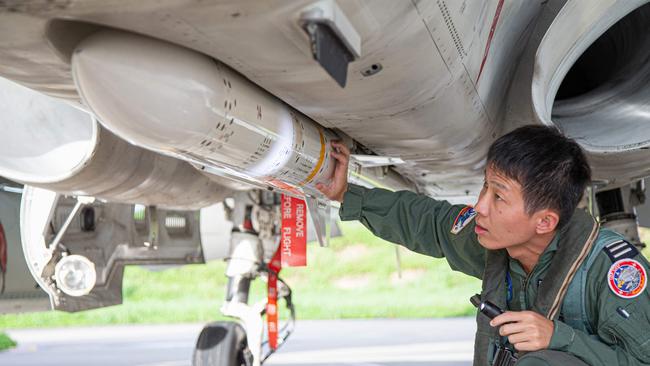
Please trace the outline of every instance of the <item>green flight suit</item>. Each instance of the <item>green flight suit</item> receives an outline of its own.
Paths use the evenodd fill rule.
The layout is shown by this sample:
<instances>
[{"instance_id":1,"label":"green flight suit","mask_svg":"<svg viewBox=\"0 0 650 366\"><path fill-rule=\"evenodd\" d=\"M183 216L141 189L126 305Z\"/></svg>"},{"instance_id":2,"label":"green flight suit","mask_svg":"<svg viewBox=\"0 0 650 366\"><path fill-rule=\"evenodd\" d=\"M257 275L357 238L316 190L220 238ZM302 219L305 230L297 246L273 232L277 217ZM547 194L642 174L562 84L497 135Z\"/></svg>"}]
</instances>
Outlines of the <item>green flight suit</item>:
<instances>
[{"instance_id":1,"label":"green flight suit","mask_svg":"<svg viewBox=\"0 0 650 366\"><path fill-rule=\"evenodd\" d=\"M452 269L482 279L488 251L480 245L474 230L474 220L455 235L451 231L455 219L465 206L451 204L445 201L439 201L407 191L393 192L381 189L369 189L350 184L339 213L342 220L358 220L376 235L384 239L401 245L413 251L438 258L445 257ZM607 284L607 275L612 263L606 253L600 253L588 272L585 295L588 317L598 337L574 329L559 320L554 320L554 330L548 350L541 353L553 356L555 350L570 354L593 366L640 365L650 365L650 291L646 290L634 299L624 299L614 294ZM556 237L541 256L538 263L530 274L526 274L518 261L509 258L509 270L512 282L512 298L508 305L512 311L530 309L535 299L539 282L543 279L557 249ZM532 365L550 365L555 363L535 362L533 353L519 364ZM641 254L634 258L648 270L650 266ZM630 318L625 318L616 310L622 307L628 311Z\"/></svg>"}]
</instances>

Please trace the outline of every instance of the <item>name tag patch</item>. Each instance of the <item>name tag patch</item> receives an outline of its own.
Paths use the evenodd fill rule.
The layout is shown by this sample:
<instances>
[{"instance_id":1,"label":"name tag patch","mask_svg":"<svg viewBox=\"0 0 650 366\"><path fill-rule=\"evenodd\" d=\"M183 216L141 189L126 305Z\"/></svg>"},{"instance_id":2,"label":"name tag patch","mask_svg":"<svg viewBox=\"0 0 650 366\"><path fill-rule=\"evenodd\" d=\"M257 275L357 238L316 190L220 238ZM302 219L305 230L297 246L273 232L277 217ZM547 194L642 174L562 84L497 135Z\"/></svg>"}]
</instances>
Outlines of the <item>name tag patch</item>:
<instances>
[{"instance_id":1,"label":"name tag patch","mask_svg":"<svg viewBox=\"0 0 650 366\"><path fill-rule=\"evenodd\" d=\"M610 268L608 274L608 284L611 290L619 297L629 299L639 296L645 290L647 283L647 274L645 269L642 264L635 260L631 259L623 259L614 263Z\"/></svg>"},{"instance_id":2,"label":"name tag patch","mask_svg":"<svg viewBox=\"0 0 650 366\"><path fill-rule=\"evenodd\" d=\"M467 206L461 210L455 220L451 230L451 234L458 234L463 228L467 226L476 215L476 213L473 207Z\"/></svg>"}]
</instances>

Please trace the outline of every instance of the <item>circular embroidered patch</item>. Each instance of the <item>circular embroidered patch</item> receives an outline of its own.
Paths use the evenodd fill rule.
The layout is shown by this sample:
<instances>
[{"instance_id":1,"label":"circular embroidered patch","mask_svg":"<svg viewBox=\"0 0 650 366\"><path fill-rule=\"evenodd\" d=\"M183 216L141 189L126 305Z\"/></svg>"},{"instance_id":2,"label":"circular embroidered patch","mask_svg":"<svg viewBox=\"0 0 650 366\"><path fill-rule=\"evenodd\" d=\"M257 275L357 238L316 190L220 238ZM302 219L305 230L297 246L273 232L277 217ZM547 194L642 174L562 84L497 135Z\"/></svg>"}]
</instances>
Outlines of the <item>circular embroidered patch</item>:
<instances>
[{"instance_id":1,"label":"circular embroidered patch","mask_svg":"<svg viewBox=\"0 0 650 366\"><path fill-rule=\"evenodd\" d=\"M623 259L614 263L610 268L608 274L608 284L611 290L617 295L622 298L632 298L636 297L642 293L646 287L647 283L647 274L645 269L638 261L630 259Z\"/></svg>"}]
</instances>

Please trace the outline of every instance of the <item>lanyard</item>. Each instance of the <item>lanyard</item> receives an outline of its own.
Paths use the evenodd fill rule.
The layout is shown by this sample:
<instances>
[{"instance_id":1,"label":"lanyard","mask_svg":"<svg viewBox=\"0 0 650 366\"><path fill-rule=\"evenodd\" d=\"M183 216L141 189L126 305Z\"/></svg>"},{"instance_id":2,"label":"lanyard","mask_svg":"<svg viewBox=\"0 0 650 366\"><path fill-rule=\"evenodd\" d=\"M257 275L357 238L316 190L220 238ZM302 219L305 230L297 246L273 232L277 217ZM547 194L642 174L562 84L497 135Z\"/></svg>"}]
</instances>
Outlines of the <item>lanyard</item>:
<instances>
[{"instance_id":1,"label":"lanyard","mask_svg":"<svg viewBox=\"0 0 650 366\"><path fill-rule=\"evenodd\" d=\"M507 295L506 301L508 309L510 309L510 302L512 301L513 297L513 290L512 281L509 269L507 269L506 272Z\"/></svg>"}]
</instances>

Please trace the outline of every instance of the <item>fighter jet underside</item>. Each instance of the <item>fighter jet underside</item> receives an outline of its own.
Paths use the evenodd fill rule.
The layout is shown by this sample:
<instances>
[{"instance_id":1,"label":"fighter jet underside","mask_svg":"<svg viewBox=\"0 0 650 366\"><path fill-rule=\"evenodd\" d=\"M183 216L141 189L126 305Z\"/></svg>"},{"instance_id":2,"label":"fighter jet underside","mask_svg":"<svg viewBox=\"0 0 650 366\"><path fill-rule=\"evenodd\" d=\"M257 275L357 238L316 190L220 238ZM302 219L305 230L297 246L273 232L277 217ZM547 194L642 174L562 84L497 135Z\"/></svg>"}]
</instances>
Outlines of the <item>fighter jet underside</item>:
<instances>
[{"instance_id":1,"label":"fighter jet underside","mask_svg":"<svg viewBox=\"0 0 650 366\"><path fill-rule=\"evenodd\" d=\"M340 139L353 150L350 179L366 186L410 190L457 203L473 203L482 184L487 148L496 138L519 126L531 123L553 125L580 143L588 154L595 176L585 204L604 224L622 232L640 246L636 225L646 222L644 178L650 175L650 106L648 102L650 74L650 5L641 0L616 0L346 1L116 1L82 0L76 1L6 1L0 3L0 114L4 133L0 137L0 175L10 180L7 186L23 190L20 217L21 243L10 253L8 263L26 260L26 266L54 309L75 311L121 303L121 275L124 264L193 264L216 258L229 260L229 289L223 312L238 319L243 326L217 325L236 335L247 363L259 365L270 354L262 351L260 304L247 305L250 280L270 275L268 265L278 246L281 193L306 200L320 243L326 244L334 207L314 187L327 181L334 167L329 141ZM207 207L224 202L217 220L232 223L233 233L210 239ZM21 287L8 277L4 311L23 311ZM71 286L61 274L89 269L94 275L89 288ZM197 350L195 364L207 364L208 355ZM277 290L292 308L287 284ZM208 342L214 329L207 327L198 342Z\"/></svg>"}]
</instances>

